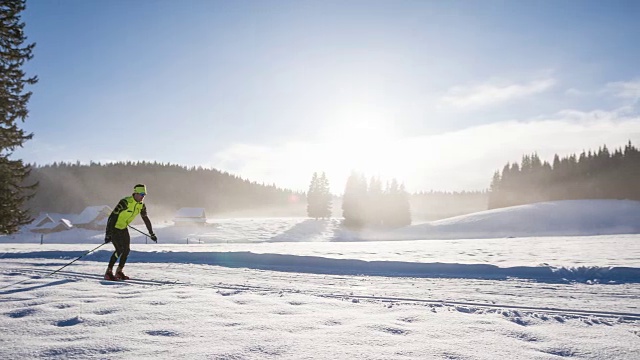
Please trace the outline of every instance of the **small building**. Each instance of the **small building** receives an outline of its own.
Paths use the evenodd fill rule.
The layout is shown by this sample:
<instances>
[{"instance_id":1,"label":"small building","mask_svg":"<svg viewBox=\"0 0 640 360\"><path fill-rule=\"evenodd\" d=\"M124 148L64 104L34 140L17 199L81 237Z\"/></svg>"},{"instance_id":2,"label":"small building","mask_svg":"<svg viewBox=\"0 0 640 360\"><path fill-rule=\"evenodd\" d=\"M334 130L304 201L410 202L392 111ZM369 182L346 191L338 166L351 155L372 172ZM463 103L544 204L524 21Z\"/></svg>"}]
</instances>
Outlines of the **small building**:
<instances>
[{"instance_id":1,"label":"small building","mask_svg":"<svg viewBox=\"0 0 640 360\"><path fill-rule=\"evenodd\" d=\"M32 228L38 228L43 226L46 224L51 223L55 223L56 221L47 213L43 213L35 219L34 220L32 224Z\"/></svg>"},{"instance_id":2,"label":"small building","mask_svg":"<svg viewBox=\"0 0 640 360\"><path fill-rule=\"evenodd\" d=\"M106 225L106 221L112 211L110 207L106 205L99 206L91 206L87 207L78 215L73 219L73 225L78 228L88 229L95 230L100 230L104 229Z\"/></svg>"},{"instance_id":3,"label":"small building","mask_svg":"<svg viewBox=\"0 0 640 360\"><path fill-rule=\"evenodd\" d=\"M52 222L47 222L30 230L33 232L40 233L51 233L69 230L73 228L71 221L67 219L62 219ZM48 218L51 219L51 217Z\"/></svg>"},{"instance_id":4,"label":"small building","mask_svg":"<svg viewBox=\"0 0 640 360\"><path fill-rule=\"evenodd\" d=\"M180 208L176 213L173 220L176 226L193 225L197 225L204 226L207 220L204 208Z\"/></svg>"}]
</instances>

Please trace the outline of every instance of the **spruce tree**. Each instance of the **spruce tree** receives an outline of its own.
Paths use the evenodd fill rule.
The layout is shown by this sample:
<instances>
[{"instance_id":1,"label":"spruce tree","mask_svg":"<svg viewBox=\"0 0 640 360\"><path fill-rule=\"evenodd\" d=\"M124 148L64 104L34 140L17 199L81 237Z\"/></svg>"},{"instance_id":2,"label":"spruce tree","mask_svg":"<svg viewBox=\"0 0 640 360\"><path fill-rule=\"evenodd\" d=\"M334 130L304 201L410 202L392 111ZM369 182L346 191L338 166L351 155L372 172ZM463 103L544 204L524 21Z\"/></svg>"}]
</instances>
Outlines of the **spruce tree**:
<instances>
[{"instance_id":1,"label":"spruce tree","mask_svg":"<svg viewBox=\"0 0 640 360\"><path fill-rule=\"evenodd\" d=\"M30 167L18 159L12 159L11 155L16 148L22 146L25 141L31 139L33 134L28 134L17 126L18 121L24 122L28 115L27 105L32 93L25 91L25 85L34 85L37 81L37 77L27 77L22 68L25 62L31 59L34 43L25 45L24 22L21 22L20 14L25 8L25 0L3 0L0 4L0 174L0 233L7 234L17 232L19 227L32 221L28 211L23 204L32 196L32 192L36 185L25 185L24 181L30 171Z\"/></svg>"},{"instance_id":2,"label":"spruce tree","mask_svg":"<svg viewBox=\"0 0 640 360\"><path fill-rule=\"evenodd\" d=\"M401 184L399 190L397 197L397 201L398 221L395 226L406 226L411 225L411 209L409 199L409 195L406 190L404 184Z\"/></svg>"},{"instance_id":3,"label":"spruce tree","mask_svg":"<svg viewBox=\"0 0 640 360\"><path fill-rule=\"evenodd\" d=\"M320 184L318 174L314 172L310 183L309 188L307 195L307 215L312 218L318 219L320 216L320 207L321 199Z\"/></svg>"},{"instance_id":4,"label":"spruce tree","mask_svg":"<svg viewBox=\"0 0 640 360\"><path fill-rule=\"evenodd\" d=\"M307 212L308 216L316 219L321 218L331 218L332 197L330 193L329 183L325 173L323 172L320 176L314 171L307 195Z\"/></svg>"},{"instance_id":5,"label":"spruce tree","mask_svg":"<svg viewBox=\"0 0 640 360\"><path fill-rule=\"evenodd\" d=\"M330 192L330 187L328 179L325 173L323 172L319 179L319 188L320 200L318 208L319 212L319 216L323 218L330 218L332 215L332 196Z\"/></svg>"},{"instance_id":6,"label":"spruce tree","mask_svg":"<svg viewBox=\"0 0 640 360\"><path fill-rule=\"evenodd\" d=\"M501 207L501 203L502 203L500 190L501 178L499 171L495 171L489 188L488 209L492 209Z\"/></svg>"},{"instance_id":7,"label":"spruce tree","mask_svg":"<svg viewBox=\"0 0 640 360\"><path fill-rule=\"evenodd\" d=\"M384 224L384 213L387 208L384 203L384 196L382 187L382 183L379 177L371 177L369 184L368 193L368 202L367 206L368 210L367 224L375 226L379 226Z\"/></svg>"},{"instance_id":8,"label":"spruce tree","mask_svg":"<svg viewBox=\"0 0 640 360\"><path fill-rule=\"evenodd\" d=\"M366 225L366 221L367 213L366 209L367 191L367 183L363 176L363 175L353 171L347 180L344 193L342 207L345 226L354 228L358 228Z\"/></svg>"},{"instance_id":9,"label":"spruce tree","mask_svg":"<svg viewBox=\"0 0 640 360\"><path fill-rule=\"evenodd\" d=\"M384 195L384 207L386 211L382 220L383 224L388 227L399 227L406 226L411 224L411 217L409 200L408 195L403 185L399 184L397 180L394 178L387 185Z\"/></svg>"}]
</instances>

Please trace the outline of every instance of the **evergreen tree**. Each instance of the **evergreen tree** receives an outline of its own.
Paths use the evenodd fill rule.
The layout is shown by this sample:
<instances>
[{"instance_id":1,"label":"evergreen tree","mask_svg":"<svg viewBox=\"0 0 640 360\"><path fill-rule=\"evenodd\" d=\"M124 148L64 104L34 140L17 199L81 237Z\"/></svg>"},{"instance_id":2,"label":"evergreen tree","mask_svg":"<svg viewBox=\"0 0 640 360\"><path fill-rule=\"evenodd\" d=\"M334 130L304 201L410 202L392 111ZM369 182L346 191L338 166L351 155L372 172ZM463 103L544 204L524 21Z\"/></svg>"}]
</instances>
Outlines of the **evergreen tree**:
<instances>
[{"instance_id":1,"label":"evergreen tree","mask_svg":"<svg viewBox=\"0 0 640 360\"><path fill-rule=\"evenodd\" d=\"M384 225L385 212L384 195L381 182L379 178L373 177L369 181L368 196L367 198L369 203L367 207L368 209L367 223L374 226Z\"/></svg>"},{"instance_id":2,"label":"evergreen tree","mask_svg":"<svg viewBox=\"0 0 640 360\"><path fill-rule=\"evenodd\" d=\"M316 219L321 218L325 219L326 218L331 218L332 197L330 193L329 183L325 173L323 172L320 177L315 171L314 173L309 188L307 199L308 203L307 208L307 212L308 216Z\"/></svg>"},{"instance_id":3,"label":"evergreen tree","mask_svg":"<svg viewBox=\"0 0 640 360\"><path fill-rule=\"evenodd\" d=\"M36 184L25 185L24 181L29 174L31 168L20 160L12 159L11 156L16 147L22 146L24 142L32 138L32 134L25 133L23 129L18 128L17 122L26 120L28 113L27 105L32 93L25 91L25 85L33 85L38 81L36 76L28 78L22 68L25 62L32 58L32 50L36 44L25 44L24 24L21 20L20 14L25 8L25 0L3 0L0 4L0 233L5 234L16 232L21 225L25 225L32 221L28 211L24 206L25 202L31 197Z\"/></svg>"},{"instance_id":4,"label":"evergreen tree","mask_svg":"<svg viewBox=\"0 0 640 360\"><path fill-rule=\"evenodd\" d=\"M357 228L366 225L366 210L367 188L367 184L362 175L353 171L347 180L344 193L342 207L345 226Z\"/></svg>"},{"instance_id":5,"label":"evergreen tree","mask_svg":"<svg viewBox=\"0 0 640 360\"><path fill-rule=\"evenodd\" d=\"M384 208L386 209L383 221L384 225L388 227L398 227L410 225L411 222L410 207L408 196L404 188L404 185L399 184L396 179L392 179L391 183L387 185L384 196Z\"/></svg>"},{"instance_id":6,"label":"evergreen tree","mask_svg":"<svg viewBox=\"0 0 640 360\"><path fill-rule=\"evenodd\" d=\"M488 206L489 209L499 208L501 203L500 196L500 188L501 180L499 171L495 171L490 185L489 191Z\"/></svg>"},{"instance_id":7,"label":"evergreen tree","mask_svg":"<svg viewBox=\"0 0 640 360\"><path fill-rule=\"evenodd\" d=\"M330 185L325 173L323 172L319 180L319 187L320 201L318 210L321 218L330 218L332 215L332 196L330 192Z\"/></svg>"},{"instance_id":8,"label":"evergreen tree","mask_svg":"<svg viewBox=\"0 0 640 360\"><path fill-rule=\"evenodd\" d=\"M409 195L405 188L404 184L401 184L399 191L398 198L398 226L406 226L411 225L411 210L410 206Z\"/></svg>"},{"instance_id":9,"label":"evergreen tree","mask_svg":"<svg viewBox=\"0 0 640 360\"><path fill-rule=\"evenodd\" d=\"M366 225L375 227L377 226L394 227L405 226L411 224L411 218L409 196L405 190L404 185L400 185L395 178L388 184L383 192L380 178L372 177L368 186L365 176L352 171L352 175L348 178L342 205L343 210L344 224L349 227L359 228Z\"/></svg>"},{"instance_id":10,"label":"evergreen tree","mask_svg":"<svg viewBox=\"0 0 640 360\"><path fill-rule=\"evenodd\" d=\"M312 176L312 177L307 196L307 212L308 216L317 219L320 217L320 206L321 198L320 185L318 175L315 171Z\"/></svg>"}]
</instances>

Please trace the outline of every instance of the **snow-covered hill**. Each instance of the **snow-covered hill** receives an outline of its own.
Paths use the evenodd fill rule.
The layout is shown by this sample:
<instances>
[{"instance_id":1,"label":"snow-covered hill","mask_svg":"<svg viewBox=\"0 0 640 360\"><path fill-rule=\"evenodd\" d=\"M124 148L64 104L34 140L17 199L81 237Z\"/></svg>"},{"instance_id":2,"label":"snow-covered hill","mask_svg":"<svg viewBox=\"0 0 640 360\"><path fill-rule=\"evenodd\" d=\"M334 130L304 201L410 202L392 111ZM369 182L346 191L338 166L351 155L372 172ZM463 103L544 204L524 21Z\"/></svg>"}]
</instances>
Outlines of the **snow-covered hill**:
<instances>
[{"instance_id":1,"label":"snow-covered hill","mask_svg":"<svg viewBox=\"0 0 640 360\"><path fill-rule=\"evenodd\" d=\"M623 234L635 234L640 233L640 202L627 200L569 200L565 201L547 202L490 210L408 227L380 237L388 240L407 239L441 239L474 238L524 237L539 236L577 236Z\"/></svg>"}]
</instances>

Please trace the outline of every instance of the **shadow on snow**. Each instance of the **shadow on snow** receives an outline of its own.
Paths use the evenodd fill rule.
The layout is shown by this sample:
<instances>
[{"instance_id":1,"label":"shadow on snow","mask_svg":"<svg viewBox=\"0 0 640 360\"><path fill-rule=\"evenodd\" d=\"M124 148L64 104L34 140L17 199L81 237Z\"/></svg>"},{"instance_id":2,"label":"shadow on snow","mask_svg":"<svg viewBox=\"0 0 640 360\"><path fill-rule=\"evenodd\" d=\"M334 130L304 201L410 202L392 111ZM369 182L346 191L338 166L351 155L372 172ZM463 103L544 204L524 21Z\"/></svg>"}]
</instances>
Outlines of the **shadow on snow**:
<instances>
[{"instance_id":1,"label":"shadow on snow","mask_svg":"<svg viewBox=\"0 0 640 360\"><path fill-rule=\"evenodd\" d=\"M447 278L482 279L503 280L511 278L526 279L540 282L557 283L573 282L611 284L640 283L640 268L630 267L601 267L595 266L585 267L557 268L549 266L530 266L500 267L489 264L424 263L392 261L368 261L353 259L337 259L321 257L277 254L258 254L249 252L150 252L132 251L129 258L136 262L201 264L237 268L318 274L379 276L394 277ZM21 259L28 258L72 260L84 253L73 251L35 251L37 252L8 253L3 256L7 259ZM101 250L86 256L82 260L106 262L111 255L110 251Z\"/></svg>"}]
</instances>

